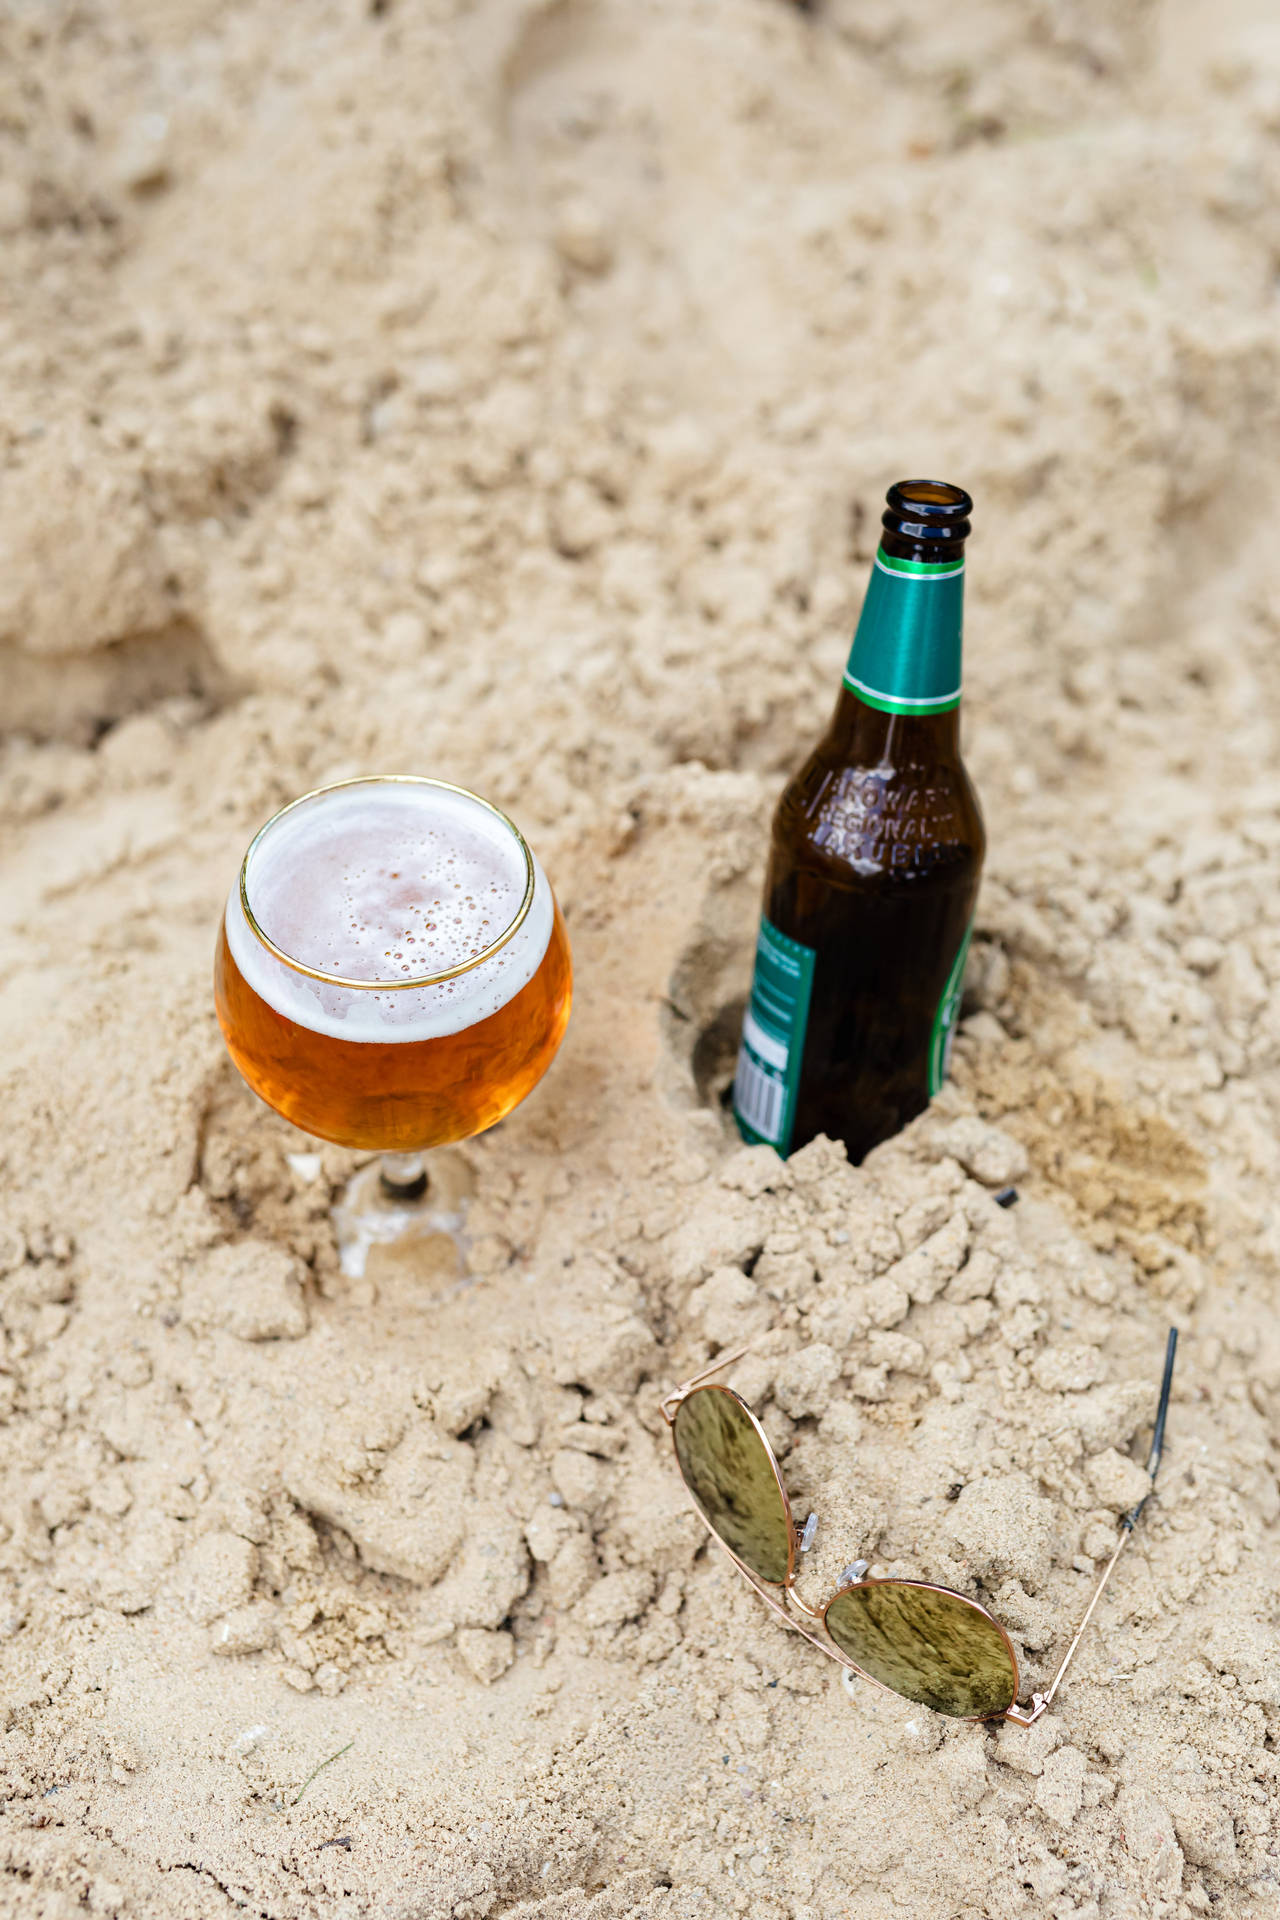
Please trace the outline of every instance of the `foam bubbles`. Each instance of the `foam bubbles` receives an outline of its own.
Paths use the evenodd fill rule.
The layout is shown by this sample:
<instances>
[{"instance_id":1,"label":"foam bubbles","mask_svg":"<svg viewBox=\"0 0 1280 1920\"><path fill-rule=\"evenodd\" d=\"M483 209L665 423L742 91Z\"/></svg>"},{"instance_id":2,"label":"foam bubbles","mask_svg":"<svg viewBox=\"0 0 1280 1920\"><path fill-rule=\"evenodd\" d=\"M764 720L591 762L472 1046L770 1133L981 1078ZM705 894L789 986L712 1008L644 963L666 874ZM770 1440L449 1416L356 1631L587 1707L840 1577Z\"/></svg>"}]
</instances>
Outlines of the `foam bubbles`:
<instances>
[{"instance_id":1,"label":"foam bubbles","mask_svg":"<svg viewBox=\"0 0 1280 1920\"><path fill-rule=\"evenodd\" d=\"M379 993L375 987L465 964L500 936L517 914L527 881L523 852L507 827L477 800L427 785L369 782L323 794L283 816L252 855L247 882L250 905L260 927L284 953L325 973L371 984L355 989L312 979L281 963L253 934L241 910L237 880L227 906L227 933L233 957L246 981L286 1019L336 1037L367 1042L411 1041L460 1031L499 1010L533 977L549 943L553 912L550 888L536 860L534 901L518 933L495 955L451 982Z\"/></svg>"}]
</instances>

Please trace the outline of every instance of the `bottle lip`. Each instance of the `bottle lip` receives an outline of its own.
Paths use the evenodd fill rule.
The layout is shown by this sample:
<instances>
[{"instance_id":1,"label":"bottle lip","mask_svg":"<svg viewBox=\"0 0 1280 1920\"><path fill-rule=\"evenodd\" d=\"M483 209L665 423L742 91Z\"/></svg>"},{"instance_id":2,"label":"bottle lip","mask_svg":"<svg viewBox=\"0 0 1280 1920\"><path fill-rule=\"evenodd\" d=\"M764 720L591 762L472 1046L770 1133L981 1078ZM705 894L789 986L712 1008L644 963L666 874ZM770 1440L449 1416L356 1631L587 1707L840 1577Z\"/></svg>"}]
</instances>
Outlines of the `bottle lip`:
<instances>
[{"instance_id":1,"label":"bottle lip","mask_svg":"<svg viewBox=\"0 0 1280 1920\"><path fill-rule=\"evenodd\" d=\"M916 540L961 541L969 534L973 500L965 490L951 483L916 479L895 483L886 494L887 506L881 521L887 531Z\"/></svg>"}]
</instances>

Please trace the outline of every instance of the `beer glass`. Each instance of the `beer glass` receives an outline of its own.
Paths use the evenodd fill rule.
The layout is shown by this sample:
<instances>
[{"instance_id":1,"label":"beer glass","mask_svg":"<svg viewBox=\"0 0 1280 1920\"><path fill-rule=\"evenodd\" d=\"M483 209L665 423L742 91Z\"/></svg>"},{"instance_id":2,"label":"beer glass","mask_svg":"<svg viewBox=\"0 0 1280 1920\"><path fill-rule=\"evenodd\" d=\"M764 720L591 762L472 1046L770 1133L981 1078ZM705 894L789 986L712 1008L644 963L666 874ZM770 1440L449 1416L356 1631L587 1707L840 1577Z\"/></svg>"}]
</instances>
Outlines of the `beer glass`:
<instances>
[{"instance_id":1,"label":"beer glass","mask_svg":"<svg viewBox=\"0 0 1280 1920\"><path fill-rule=\"evenodd\" d=\"M519 829L497 807L461 787L418 776L376 776L343 781L305 795L276 813L253 837L226 905L215 961L216 1012L230 1055L249 1086L278 1113L308 1133L351 1148L382 1150L384 1185L411 1198L427 1185L422 1150L472 1136L496 1124L530 1092L556 1053L571 1011L571 964L567 933L550 885Z\"/></svg>"}]
</instances>

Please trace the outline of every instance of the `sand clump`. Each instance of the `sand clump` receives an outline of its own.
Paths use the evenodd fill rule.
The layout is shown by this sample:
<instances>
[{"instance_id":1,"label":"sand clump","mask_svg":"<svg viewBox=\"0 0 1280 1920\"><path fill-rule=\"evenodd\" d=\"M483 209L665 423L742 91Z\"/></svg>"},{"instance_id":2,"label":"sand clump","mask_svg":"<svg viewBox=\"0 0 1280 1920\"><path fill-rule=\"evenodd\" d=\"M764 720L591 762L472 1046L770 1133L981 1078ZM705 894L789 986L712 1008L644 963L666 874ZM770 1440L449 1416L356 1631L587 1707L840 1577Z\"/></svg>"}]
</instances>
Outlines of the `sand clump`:
<instances>
[{"instance_id":1,"label":"sand clump","mask_svg":"<svg viewBox=\"0 0 1280 1920\"><path fill-rule=\"evenodd\" d=\"M1273 1912L1280 1698L1277 778L1273 527L1280 47L1265 7L978 5L949 23L880 6L517 0L277 10L136 2L0 15L0 621L3 914L0 918L0 1582L4 1912L195 1920L222 1914L796 1920ZM503 1127L441 1160L441 1213L404 1241L352 1250L340 1205L361 1157L303 1137L253 1102L221 1051L208 980L217 916L249 835L276 806L318 783L376 769L468 782L514 812L558 889L575 951L577 1007L553 1072ZM889 480L917 470L961 480L974 494L965 747L992 841L950 1084L927 1115L855 1170L824 1140L789 1162L740 1146L724 1118L774 795L830 709ZM821 1515L805 1589L819 1595L853 1557L979 1594L1010 1628L1028 1691L1051 1676L1139 1483L1168 1323L1184 1332L1160 1486L1053 1713L1028 1733L948 1725L840 1674L780 1628L705 1540L675 1471L657 1397L726 1342L756 1342L730 1376L761 1413L800 1511Z\"/></svg>"}]
</instances>

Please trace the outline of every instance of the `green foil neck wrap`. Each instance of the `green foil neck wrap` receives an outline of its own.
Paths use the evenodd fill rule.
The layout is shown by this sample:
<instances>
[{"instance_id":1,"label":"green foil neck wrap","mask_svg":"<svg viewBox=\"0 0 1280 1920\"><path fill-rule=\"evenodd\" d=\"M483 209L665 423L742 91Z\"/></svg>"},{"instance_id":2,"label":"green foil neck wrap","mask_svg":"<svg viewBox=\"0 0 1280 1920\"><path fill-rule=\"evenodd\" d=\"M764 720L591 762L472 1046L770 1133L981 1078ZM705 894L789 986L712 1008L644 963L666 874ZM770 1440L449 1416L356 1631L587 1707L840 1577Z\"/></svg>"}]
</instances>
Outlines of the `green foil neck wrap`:
<instances>
[{"instance_id":1,"label":"green foil neck wrap","mask_svg":"<svg viewBox=\"0 0 1280 1920\"><path fill-rule=\"evenodd\" d=\"M960 700L964 560L935 563L906 560L888 555L882 547L877 553L844 677L844 685L866 703L885 712L924 716L956 708Z\"/></svg>"}]
</instances>

